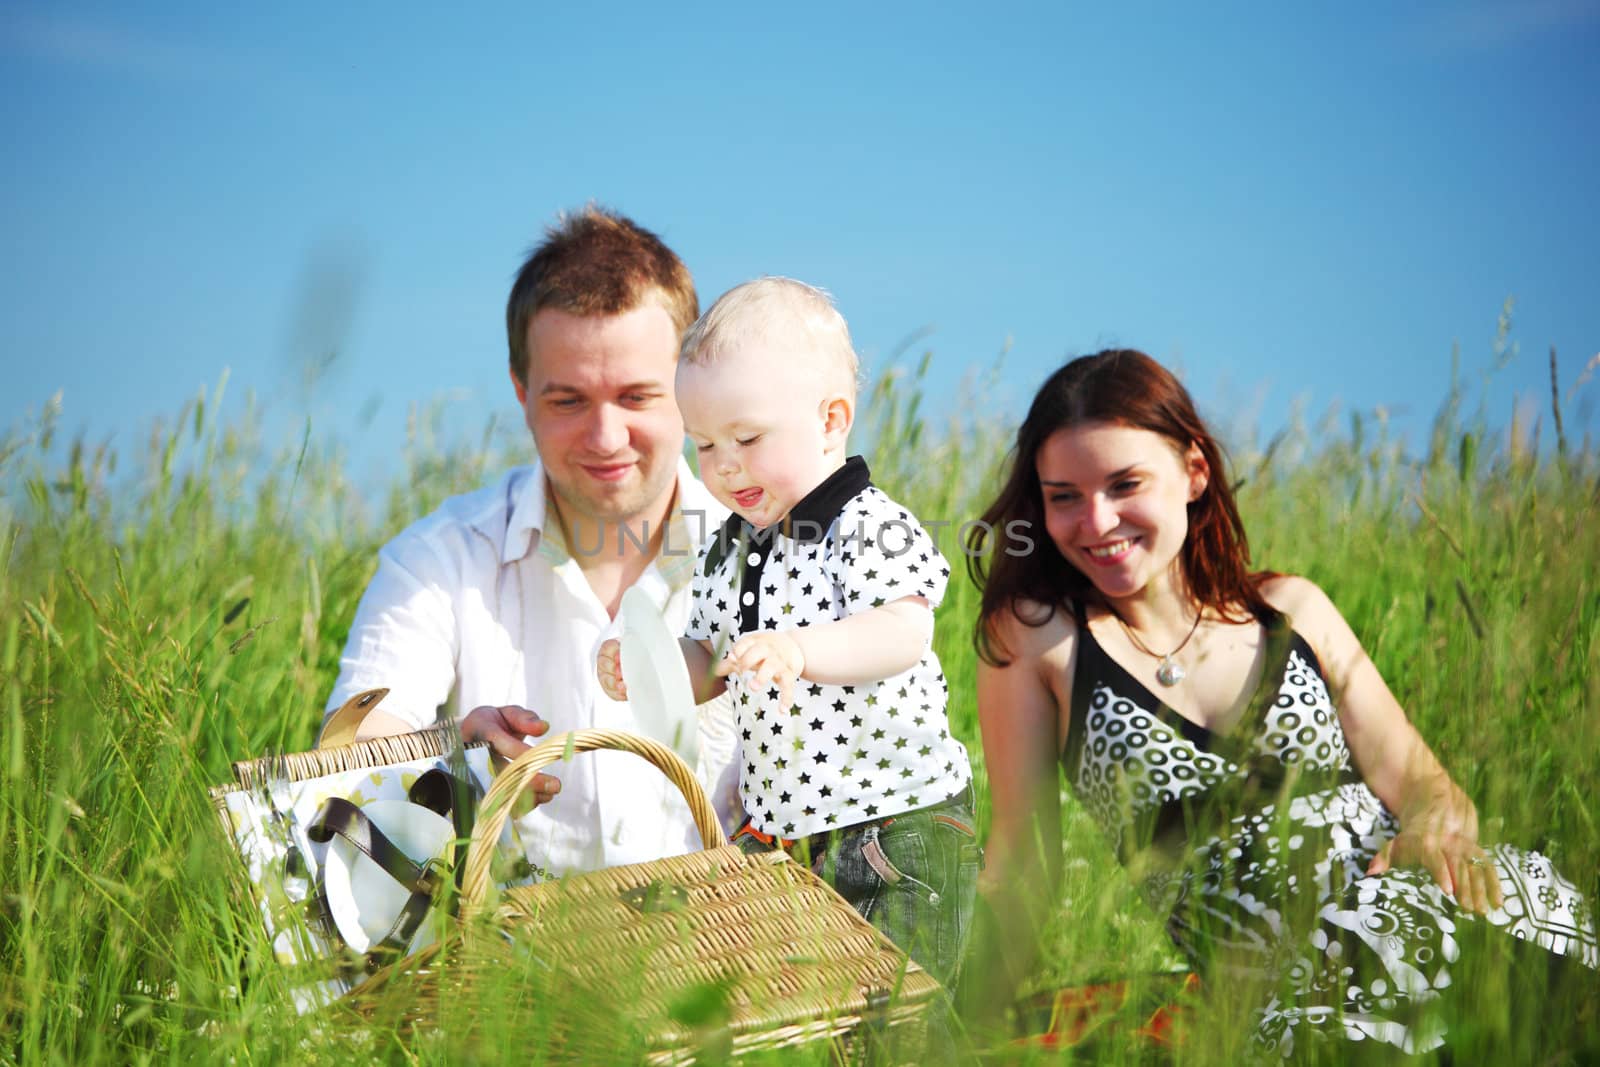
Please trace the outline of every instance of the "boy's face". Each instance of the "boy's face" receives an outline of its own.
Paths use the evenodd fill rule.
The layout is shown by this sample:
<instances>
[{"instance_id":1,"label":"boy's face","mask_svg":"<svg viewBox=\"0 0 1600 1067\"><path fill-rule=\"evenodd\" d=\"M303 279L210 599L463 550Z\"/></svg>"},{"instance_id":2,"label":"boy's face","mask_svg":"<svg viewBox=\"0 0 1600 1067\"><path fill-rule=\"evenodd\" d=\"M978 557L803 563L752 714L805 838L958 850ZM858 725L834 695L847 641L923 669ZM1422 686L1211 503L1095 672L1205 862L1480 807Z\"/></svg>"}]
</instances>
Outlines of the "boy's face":
<instances>
[{"instance_id":1,"label":"boy's face","mask_svg":"<svg viewBox=\"0 0 1600 1067\"><path fill-rule=\"evenodd\" d=\"M853 408L851 399L827 387L827 375L801 357L747 351L728 355L709 366L679 363L676 381L677 399L687 432L697 450L701 477L716 498L759 529L784 519L792 507L841 466Z\"/></svg>"}]
</instances>

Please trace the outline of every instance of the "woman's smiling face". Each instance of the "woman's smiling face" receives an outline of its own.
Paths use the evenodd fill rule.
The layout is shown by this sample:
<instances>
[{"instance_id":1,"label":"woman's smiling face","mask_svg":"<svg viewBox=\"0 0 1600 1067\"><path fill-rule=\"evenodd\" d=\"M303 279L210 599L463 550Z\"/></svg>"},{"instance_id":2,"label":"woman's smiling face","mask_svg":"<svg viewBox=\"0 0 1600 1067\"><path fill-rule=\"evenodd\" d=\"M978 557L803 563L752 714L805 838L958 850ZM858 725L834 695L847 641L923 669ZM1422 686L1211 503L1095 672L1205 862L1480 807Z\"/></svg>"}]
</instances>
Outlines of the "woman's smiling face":
<instances>
[{"instance_id":1,"label":"woman's smiling face","mask_svg":"<svg viewBox=\"0 0 1600 1067\"><path fill-rule=\"evenodd\" d=\"M1047 532L1060 553L1112 601L1136 595L1153 582L1182 583L1180 553L1188 532L1188 505L1204 491L1210 473L1196 446L1182 453L1166 438L1153 432L1110 422L1095 422L1059 429L1047 438L1035 457Z\"/></svg>"}]
</instances>

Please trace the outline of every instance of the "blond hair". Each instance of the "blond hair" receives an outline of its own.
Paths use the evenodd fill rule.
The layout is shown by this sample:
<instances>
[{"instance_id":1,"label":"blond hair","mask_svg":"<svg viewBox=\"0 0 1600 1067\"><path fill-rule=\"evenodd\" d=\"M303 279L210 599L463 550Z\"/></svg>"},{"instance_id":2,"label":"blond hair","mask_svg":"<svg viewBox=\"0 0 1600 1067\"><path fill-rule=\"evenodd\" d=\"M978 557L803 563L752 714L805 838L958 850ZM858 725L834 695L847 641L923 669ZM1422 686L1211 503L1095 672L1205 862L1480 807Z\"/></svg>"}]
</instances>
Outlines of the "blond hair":
<instances>
[{"instance_id":1,"label":"blond hair","mask_svg":"<svg viewBox=\"0 0 1600 1067\"><path fill-rule=\"evenodd\" d=\"M851 341L848 326L826 291L786 277L767 276L741 284L722 295L685 333L679 361L691 365L707 366L738 350L760 346L770 355L810 358L813 368L828 375L853 401L858 386L859 362Z\"/></svg>"}]
</instances>

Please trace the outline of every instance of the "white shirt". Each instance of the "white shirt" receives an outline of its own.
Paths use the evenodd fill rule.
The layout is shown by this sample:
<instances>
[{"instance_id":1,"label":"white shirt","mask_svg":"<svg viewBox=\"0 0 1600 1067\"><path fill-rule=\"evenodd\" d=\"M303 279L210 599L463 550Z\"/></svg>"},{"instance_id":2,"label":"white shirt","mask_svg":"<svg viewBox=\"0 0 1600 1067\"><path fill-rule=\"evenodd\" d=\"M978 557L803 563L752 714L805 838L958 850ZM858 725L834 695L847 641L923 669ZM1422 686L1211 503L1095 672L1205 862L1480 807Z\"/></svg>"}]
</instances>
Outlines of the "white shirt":
<instances>
[{"instance_id":1,"label":"white shirt","mask_svg":"<svg viewBox=\"0 0 1600 1067\"><path fill-rule=\"evenodd\" d=\"M819 684L802 677L794 686L791 706L782 707L776 686L752 692L743 673L730 676L739 740L739 787L745 812L761 832L792 838L845 827L936 804L962 791L971 780L970 762L963 745L948 732L946 682L931 646L910 669L888 678L852 685ZM736 517L711 541L693 580L694 606L686 636L711 642L714 659L742 633L780 631L833 621L907 597L920 596L937 608L950 575L948 565L916 518L870 483L870 472L861 457L854 457L792 508L783 522L758 532Z\"/></svg>"},{"instance_id":2,"label":"white shirt","mask_svg":"<svg viewBox=\"0 0 1600 1067\"><path fill-rule=\"evenodd\" d=\"M379 686L391 689L382 709L420 729L435 724L442 709L457 720L479 705L521 705L550 722L550 734L587 727L640 731L628 703L607 699L596 680L596 658L601 642L621 635L621 621L612 619L569 552L549 506L542 465L515 468L491 486L450 499L382 547L376 572L356 611L327 708L330 713L358 692ZM549 768L562 782L556 799L517 821L517 831L532 863L552 875L585 871L690 852L702 847L684 801L661 773L629 753L595 751ZM637 581L663 609L669 629L681 634L690 611L690 585L700 545L717 531L727 514L680 457L677 498L658 555ZM724 699L700 707L702 778L730 785L734 752L731 713ZM737 805L713 789L713 801L726 816Z\"/></svg>"}]
</instances>

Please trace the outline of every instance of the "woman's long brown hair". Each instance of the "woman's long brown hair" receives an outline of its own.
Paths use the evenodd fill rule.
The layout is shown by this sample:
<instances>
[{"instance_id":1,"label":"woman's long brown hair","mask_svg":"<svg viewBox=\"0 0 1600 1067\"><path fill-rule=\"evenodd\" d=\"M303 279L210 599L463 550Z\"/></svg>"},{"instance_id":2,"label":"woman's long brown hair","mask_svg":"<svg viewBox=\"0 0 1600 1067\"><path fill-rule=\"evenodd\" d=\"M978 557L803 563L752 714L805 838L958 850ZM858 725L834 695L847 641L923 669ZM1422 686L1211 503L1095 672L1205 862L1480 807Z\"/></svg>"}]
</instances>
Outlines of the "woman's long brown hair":
<instances>
[{"instance_id":1,"label":"woman's long brown hair","mask_svg":"<svg viewBox=\"0 0 1600 1067\"><path fill-rule=\"evenodd\" d=\"M1108 606L1092 582L1062 556L1046 533L1042 493L1035 464L1045 440L1060 429L1103 421L1151 431L1167 439L1182 454L1194 443L1211 472L1205 491L1188 506L1188 533L1179 557L1188 591L1198 603L1234 620L1268 609L1258 587L1268 573L1251 573L1247 539L1226 475L1220 446L1198 414L1186 389L1168 370L1139 350L1113 349L1074 359L1053 373L1038 391L1018 432L1006 480L997 497L968 533L966 557L970 576L983 592L973 641L982 660L1002 667L1011 653L996 638L993 624L1001 612L1012 611L1029 626L1040 626L1070 604ZM1024 599L1044 606L1037 616L1025 619L1017 610Z\"/></svg>"}]
</instances>

